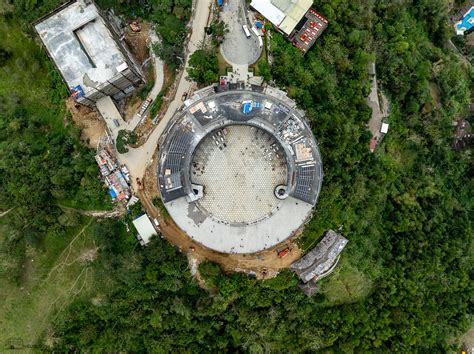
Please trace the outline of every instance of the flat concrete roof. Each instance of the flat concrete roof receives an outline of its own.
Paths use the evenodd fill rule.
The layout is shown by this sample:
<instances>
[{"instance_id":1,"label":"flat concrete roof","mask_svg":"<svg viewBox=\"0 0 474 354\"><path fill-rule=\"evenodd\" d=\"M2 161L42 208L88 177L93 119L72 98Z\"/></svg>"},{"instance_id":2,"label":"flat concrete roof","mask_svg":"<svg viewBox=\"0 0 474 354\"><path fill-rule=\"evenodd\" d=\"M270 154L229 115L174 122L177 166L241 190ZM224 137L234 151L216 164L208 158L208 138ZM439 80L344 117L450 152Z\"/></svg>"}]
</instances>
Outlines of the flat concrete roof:
<instances>
[{"instance_id":1,"label":"flat concrete roof","mask_svg":"<svg viewBox=\"0 0 474 354\"><path fill-rule=\"evenodd\" d=\"M64 79L70 88L80 85L86 94L93 88L111 79L119 73L127 68L125 58L94 4L85 5L79 2L75 2L48 17L35 25L36 29L48 52L56 64Z\"/></svg>"},{"instance_id":2,"label":"flat concrete roof","mask_svg":"<svg viewBox=\"0 0 474 354\"><path fill-rule=\"evenodd\" d=\"M256 223L245 225L233 225L222 222L211 217L205 213L194 203L188 203L184 197L165 204L172 218L183 231L194 240L205 246L218 252L239 254L259 252L272 247L282 242L295 233L303 224L307 218L311 215L313 206L290 196L279 204L279 209L275 214Z\"/></svg>"}]
</instances>

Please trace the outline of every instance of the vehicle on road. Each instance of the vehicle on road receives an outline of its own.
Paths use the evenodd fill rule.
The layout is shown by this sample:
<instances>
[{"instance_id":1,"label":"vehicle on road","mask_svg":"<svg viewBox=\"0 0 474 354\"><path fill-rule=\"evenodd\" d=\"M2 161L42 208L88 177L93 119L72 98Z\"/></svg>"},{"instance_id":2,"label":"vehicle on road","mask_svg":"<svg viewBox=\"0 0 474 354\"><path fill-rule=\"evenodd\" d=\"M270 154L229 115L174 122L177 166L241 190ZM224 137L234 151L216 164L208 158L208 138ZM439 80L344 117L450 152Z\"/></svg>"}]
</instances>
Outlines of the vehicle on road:
<instances>
[{"instance_id":1,"label":"vehicle on road","mask_svg":"<svg viewBox=\"0 0 474 354\"><path fill-rule=\"evenodd\" d=\"M242 28L247 38L250 38L251 35L248 29L247 25L242 25Z\"/></svg>"},{"instance_id":2,"label":"vehicle on road","mask_svg":"<svg viewBox=\"0 0 474 354\"><path fill-rule=\"evenodd\" d=\"M120 127L120 123L118 119L114 119L113 121L116 127Z\"/></svg>"}]
</instances>

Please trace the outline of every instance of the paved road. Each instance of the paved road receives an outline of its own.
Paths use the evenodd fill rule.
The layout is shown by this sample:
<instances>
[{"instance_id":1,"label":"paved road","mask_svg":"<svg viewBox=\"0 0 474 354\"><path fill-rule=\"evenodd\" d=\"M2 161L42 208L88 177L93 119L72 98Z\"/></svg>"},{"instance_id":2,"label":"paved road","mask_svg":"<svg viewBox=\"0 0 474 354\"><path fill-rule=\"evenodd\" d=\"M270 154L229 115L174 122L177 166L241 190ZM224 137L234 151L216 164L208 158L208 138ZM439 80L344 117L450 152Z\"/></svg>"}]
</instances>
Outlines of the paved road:
<instances>
[{"instance_id":1,"label":"paved road","mask_svg":"<svg viewBox=\"0 0 474 354\"><path fill-rule=\"evenodd\" d=\"M144 145L136 149L130 148L128 153L117 156L121 164L126 164L131 175L135 190L137 190L135 183L135 178L144 176L146 167L153 155L157 147L157 143L166 126L176 111L183 103L181 99L182 95L190 90L193 82L186 79L186 73L184 73L179 82L175 98L170 104L166 113L157 126ZM185 66L187 69L189 57L198 47L199 43L204 39L204 29L207 24L211 2L211 0L197 0L196 3L194 17L192 23L192 34L188 46L188 54L186 58Z\"/></svg>"}]
</instances>

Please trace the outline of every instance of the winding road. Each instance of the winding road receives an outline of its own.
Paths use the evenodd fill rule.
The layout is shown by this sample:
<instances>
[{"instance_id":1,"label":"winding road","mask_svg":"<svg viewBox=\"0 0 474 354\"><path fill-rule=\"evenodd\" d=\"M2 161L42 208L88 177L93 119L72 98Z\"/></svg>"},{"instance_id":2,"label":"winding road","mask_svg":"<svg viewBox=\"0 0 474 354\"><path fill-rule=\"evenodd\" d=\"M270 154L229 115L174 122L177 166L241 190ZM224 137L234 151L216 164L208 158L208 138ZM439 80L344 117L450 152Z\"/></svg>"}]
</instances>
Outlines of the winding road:
<instances>
[{"instance_id":1,"label":"winding road","mask_svg":"<svg viewBox=\"0 0 474 354\"><path fill-rule=\"evenodd\" d=\"M157 125L145 144L136 149L130 148L128 153L123 154L119 154L118 158L121 164L126 164L131 175L135 191L137 188L135 178L144 176L147 165L152 158L157 147L158 141L165 128L175 113L183 104L181 98L183 94L191 89L193 82L187 79L186 70L190 56L198 48L199 44L204 38L204 29L207 24L210 12L212 0L196 0L194 16L192 20L192 33L188 45L184 71L180 78L174 100L170 102L168 109L164 116Z\"/></svg>"}]
</instances>

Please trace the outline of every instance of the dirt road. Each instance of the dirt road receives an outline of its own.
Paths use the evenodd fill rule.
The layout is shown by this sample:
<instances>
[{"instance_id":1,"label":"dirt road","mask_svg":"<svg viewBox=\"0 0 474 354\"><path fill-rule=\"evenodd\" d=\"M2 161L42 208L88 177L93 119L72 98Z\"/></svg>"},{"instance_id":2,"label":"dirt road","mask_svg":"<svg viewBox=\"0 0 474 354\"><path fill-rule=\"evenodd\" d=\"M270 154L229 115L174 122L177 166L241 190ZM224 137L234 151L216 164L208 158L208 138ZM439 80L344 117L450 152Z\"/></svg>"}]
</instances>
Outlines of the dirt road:
<instances>
[{"instance_id":1,"label":"dirt road","mask_svg":"<svg viewBox=\"0 0 474 354\"><path fill-rule=\"evenodd\" d=\"M121 216L125 214L126 213L126 209L122 206L119 203L113 211L91 211L73 208L71 207L67 207L62 205L58 205L62 210L66 211L75 212L85 216L88 216L96 218L116 218Z\"/></svg>"},{"instance_id":2,"label":"dirt road","mask_svg":"<svg viewBox=\"0 0 474 354\"><path fill-rule=\"evenodd\" d=\"M157 56L153 50L153 45L160 41L156 33L154 28L151 28L149 34L150 42L149 46L150 50L150 54L154 64L153 65L155 73L154 72L155 80L154 85L148 94L148 98L155 100L162 88L164 83L164 64L162 60ZM131 121L128 122L127 129L134 130L143 118L139 114L138 110L134 115ZM140 104L139 109L142 108Z\"/></svg>"}]
</instances>

